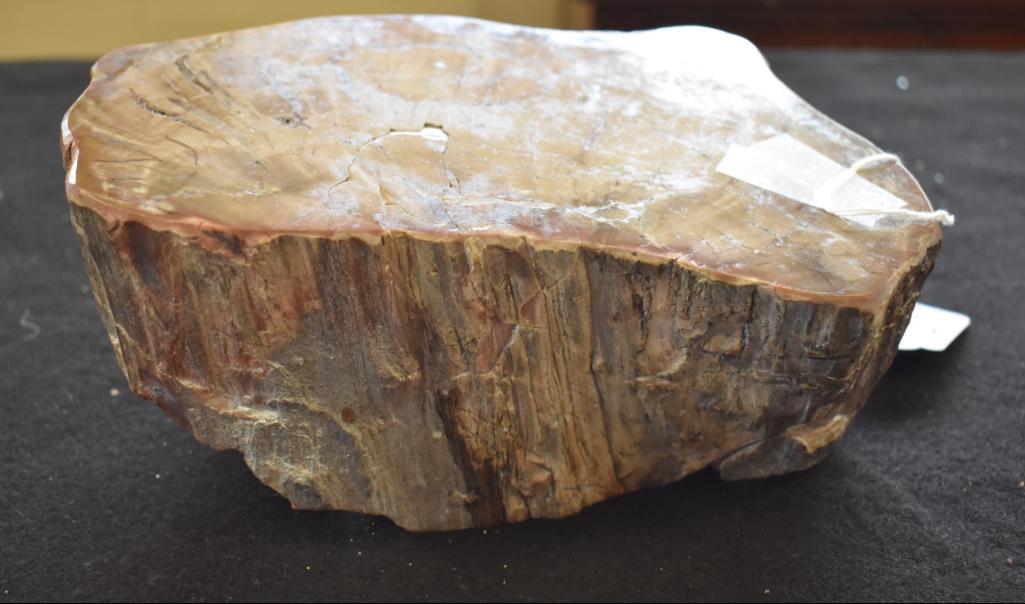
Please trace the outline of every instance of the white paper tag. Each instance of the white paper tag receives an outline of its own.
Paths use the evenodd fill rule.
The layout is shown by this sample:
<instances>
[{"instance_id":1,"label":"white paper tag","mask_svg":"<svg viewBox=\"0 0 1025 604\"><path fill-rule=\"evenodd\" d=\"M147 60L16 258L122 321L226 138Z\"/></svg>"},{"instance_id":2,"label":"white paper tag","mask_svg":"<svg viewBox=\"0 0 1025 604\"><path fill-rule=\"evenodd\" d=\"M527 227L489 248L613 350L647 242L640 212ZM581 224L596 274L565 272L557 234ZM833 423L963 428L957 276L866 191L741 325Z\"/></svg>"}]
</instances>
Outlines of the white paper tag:
<instances>
[{"instance_id":1,"label":"white paper tag","mask_svg":"<svg viewBox=\"0 0 1025 604\"><path fill-rule=\"evenodd\" d=\"M747 147L732 144L717 167L717 171L747 183L787 197L796 201L834 213L838 210L862 210L879 208L882 213L841 216L846 219L872 228L887 209L905 208L907 204L895 196L857 175L853 175L823 199L816 199L816 191L846 171L847 167L837 163L787 134L781 134Z\"/></svg>"},{"instance_id":2,"label":"white paper tag","mask_svg":"<svg viewBox=\"0 0 1025 604\"><path fill-rule=\"evenodd\" d=\"M935 351L943 351L970 325L971 321L967 315L918 302L913 309L911 319L898 347L902 351L922 350Z\"/></svg>"}]
</instances>

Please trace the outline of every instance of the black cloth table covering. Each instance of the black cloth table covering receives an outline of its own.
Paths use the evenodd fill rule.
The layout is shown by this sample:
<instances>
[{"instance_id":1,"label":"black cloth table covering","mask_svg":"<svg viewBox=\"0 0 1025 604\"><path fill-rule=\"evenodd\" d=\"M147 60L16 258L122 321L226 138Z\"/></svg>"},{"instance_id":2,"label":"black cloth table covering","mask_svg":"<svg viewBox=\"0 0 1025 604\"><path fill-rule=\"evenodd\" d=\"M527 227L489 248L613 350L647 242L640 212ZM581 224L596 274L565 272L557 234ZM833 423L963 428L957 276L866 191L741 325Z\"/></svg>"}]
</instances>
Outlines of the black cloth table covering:
<instances>
[{"instance_id":1,"label":"black cloth table covering","mask_svg":"<svg viewBox=\"0 0 1025 604\"><path fill-rule=\"evenodd\" d=\"M407 534L385 519L340 512L299 512L250 475L238 453L209 450L128 391L96 312L66 208L58 140L60 117L88 82L87 63L0 64L0 579L0 600L496 600L942 600L1025 599L1025 111L1025 54L779 51L768 54L778 76L826 113L902 157L935 203L956 213L922 300L971 314L974 324L946 353L901 353L840 446L819 467L793 476L725 484L713 470L597 505L572 518L441 534Z\"/></svg>"}]
</instances>

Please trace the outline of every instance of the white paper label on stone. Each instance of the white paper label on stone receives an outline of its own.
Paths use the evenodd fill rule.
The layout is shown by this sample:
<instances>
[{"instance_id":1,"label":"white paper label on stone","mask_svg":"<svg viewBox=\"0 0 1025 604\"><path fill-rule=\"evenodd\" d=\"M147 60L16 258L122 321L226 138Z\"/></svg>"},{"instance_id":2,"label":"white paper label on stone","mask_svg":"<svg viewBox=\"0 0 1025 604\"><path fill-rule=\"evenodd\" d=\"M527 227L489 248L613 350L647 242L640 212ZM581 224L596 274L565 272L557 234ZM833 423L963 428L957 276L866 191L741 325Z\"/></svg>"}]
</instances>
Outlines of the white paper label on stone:
<instances>
[{"instance_id":1,"label":"white paper label on stone","mask_svg":"<svg viewBox=\"0 0 1025 604\"><path fill-rule=\"evenodd\" d=\"M880 214L843 215L847 220L871 227L889 210L908 207L905 202L860 176L854 174L826 196L815 193L848 170L848 166L841 165L787 134L781 134L749 146L732 145L717 167L717 171L747 183L838 215L845 210L864 210L881 209Z\"/></svg>"},{"instance_id":2,"label":"white paper label on stone","mask_svg":"<svg viewBox=\"0 0 1025 604\"><path fill-rule=\"evenodd\" d=\"M906 351L918 350L939 351L945 350L971 323L970 317L964 314L940 308L918 302L915 306L907 328L899 344L899 350Z\"/></svg>"}]
</instances>

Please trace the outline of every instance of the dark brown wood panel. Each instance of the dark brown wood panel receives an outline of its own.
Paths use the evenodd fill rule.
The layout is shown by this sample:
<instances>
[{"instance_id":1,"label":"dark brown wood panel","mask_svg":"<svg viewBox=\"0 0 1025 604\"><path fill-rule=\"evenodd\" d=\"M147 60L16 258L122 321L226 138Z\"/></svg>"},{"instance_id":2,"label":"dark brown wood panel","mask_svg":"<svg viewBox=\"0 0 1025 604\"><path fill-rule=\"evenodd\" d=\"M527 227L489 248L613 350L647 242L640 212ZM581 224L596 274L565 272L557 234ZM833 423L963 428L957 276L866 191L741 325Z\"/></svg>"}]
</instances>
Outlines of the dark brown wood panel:
<instances>
[{"instance_id":1,"label":"dark brown wood panel","mask_svg":"<svg viewBox=\"0 0 1025 604\"><path fill-rule=\"evenodd\" d=\"M1025 48L1025 1L1017 0L674 0L594 0L595 26L600 29L642 29L675 24L700 24L713 26L743 35L761 46L809 46L905 48L928 47L1005 49Z\"/></svg>"}]
</instances>

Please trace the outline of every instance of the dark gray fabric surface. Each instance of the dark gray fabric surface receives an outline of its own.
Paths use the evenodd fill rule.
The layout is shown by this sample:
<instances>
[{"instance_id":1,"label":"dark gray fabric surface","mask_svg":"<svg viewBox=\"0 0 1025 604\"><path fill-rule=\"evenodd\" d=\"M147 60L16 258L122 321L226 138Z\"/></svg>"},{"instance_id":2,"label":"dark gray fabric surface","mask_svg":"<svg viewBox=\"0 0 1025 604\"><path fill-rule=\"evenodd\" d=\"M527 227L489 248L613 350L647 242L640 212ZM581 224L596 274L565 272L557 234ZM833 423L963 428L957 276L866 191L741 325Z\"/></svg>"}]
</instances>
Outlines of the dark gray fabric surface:
<instances>
[{"instance_id":1,"label":"dark gray fabric surface","mask_svg":"<svg viewBox=\"0 0 1025 604\"><path fill-rule=\"evenodd\" d=\"M238 454L207 450L153 407L128 393L94 307L66 210L58 145L59 118L88 81L87 64L0 65L0 491L0 601L28 599L119 600L687 600L944 600L1025 599L1025 302L1025 55L895 53L775 52L769 58L780 77L823 111L903 157L937 205L957 213L922 300L970 313L975 324L946 354L902 353L836 451L822 465L801 474L747 483L724 483L711 471L595 506L572 518L445 534L409 535L383 519L344 513L298 512L250 475ZM909 80L906 92L894 84L900 74Z\"/></svg>"}]
</instances>

